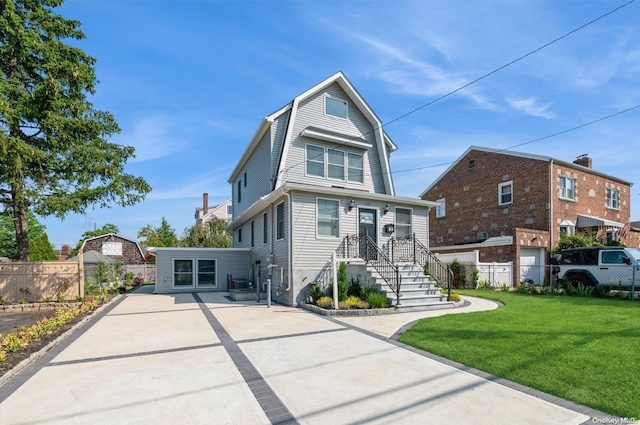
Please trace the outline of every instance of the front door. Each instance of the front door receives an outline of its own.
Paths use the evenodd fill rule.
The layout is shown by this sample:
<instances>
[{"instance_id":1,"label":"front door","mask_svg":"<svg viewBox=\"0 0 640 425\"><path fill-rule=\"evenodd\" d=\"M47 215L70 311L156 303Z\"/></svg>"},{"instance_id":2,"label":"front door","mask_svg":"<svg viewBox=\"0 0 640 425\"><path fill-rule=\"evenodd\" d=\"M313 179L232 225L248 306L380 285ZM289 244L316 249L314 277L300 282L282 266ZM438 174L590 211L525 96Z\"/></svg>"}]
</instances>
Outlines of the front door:
<instances>
[{"instance_id":1,"label":"front door","mask_svg":"<svg viewBox=\"0 0 640 425\"><path fill-rule=\"evenodd\" d=\"M371 209L361 208L358 212L358 232L360 236L367 235L377 244L377 210ZM366 259L366 246L363 242L360 247L360 256Z\"/></svg>"}]
</instances>

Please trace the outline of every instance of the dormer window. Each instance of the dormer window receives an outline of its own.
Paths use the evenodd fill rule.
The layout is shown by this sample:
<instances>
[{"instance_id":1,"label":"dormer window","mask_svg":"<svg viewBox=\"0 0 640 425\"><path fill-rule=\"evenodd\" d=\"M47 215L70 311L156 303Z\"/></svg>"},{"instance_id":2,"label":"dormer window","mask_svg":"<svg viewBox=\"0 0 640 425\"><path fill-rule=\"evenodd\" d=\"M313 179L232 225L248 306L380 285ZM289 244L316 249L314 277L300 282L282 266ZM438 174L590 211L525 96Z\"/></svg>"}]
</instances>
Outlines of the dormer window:
<instances>
[{"instance_id":1,"label":"dormer window","mask_svg":"<svg viewBox=\"0 0 640 425\"><path fill-rule=\"evenodd\" d=\"M345 101L328 96L325 96L325 114L345 119L347 118L347 102Z\"/></svg>"}]
</instances>

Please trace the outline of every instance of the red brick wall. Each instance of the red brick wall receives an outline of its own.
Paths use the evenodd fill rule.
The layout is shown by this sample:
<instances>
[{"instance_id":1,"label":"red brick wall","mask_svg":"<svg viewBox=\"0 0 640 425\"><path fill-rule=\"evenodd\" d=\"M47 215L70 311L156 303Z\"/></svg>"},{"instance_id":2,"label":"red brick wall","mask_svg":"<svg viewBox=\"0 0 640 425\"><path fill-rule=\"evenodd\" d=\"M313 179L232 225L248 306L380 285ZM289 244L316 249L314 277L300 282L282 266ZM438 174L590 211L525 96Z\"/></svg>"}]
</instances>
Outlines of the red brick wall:
<instances>
[{"instance_id":1,"label":"red brick wall","mask_svg":"<svg viewBox=\"0 0 640 425\"><path fill-rule=\"evenodd\" d=\"M627 224L630 220L630 199L631 191L629 185L591 173L586 170L555 163L552 170L554 190L553 197L553 215L554 229L553 240L554 246L559 239L559 225L564 220L570 220L576 223L578 214L594 216ZM559 198L559 179L561 175L575 178L576 184L576 202ZM619 190L619 209L617 210L606 207L606 189L612 187Z\"/></svg>"},{"instance_id":2,"label":"red brick wall","mask_svg":"<svg viewBox=\"0 0 640 425\"><path fill-rule=\"evenodd\" d=\"M452 245L457 242L477 240L477 232L487 232L489 237L514 235L516 228L547 230L549 225L549 213L547 207L549 200L549 179L548 162L502 154L471 150L435 185L422 198L428 200L435 201L441 198L446 198L446 215L442 218L435 218L435 208L430 211L430 243L432 247ZM506 205L498 205L498 184L513 180L514 203ZM489 254L492 258L480 261L514 261L513 250L507 259L504 250L500 253ZM437 237L444 237L443 242L437 242ZM470 168L470 160L475 165Z\"/></svg>"}]
</instances>

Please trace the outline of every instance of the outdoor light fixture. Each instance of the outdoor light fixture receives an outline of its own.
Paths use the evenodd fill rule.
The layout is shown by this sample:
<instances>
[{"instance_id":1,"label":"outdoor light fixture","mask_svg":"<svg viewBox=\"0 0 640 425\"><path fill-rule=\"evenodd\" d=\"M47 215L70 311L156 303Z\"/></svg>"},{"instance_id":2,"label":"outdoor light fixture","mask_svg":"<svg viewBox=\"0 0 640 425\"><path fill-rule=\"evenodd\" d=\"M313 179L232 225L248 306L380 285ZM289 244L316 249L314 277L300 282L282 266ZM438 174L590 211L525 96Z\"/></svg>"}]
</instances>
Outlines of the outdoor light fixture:
<instances>
[{"instance_id":1,"label":"outdoor light fixture","mask_svg":"<svg viewBox=\"0 0 640 425\"><path fill-rule=\"evenodd\" d=\"M390 208L390 205L387 203L384 208L383 210L383 214L385 215L389 212Z\"/></svg>"},{"instance_id":2,"label":"outdoor light fixture","mask_svg":"<svg viewBox=\"0 0 640 425\"><path fill-rule=\"evenodd\" d=\"M356 205L354 200L352 199L349 204L348 207L348 211L351 211L355 206Z\"/></svg>"}]
</instances>

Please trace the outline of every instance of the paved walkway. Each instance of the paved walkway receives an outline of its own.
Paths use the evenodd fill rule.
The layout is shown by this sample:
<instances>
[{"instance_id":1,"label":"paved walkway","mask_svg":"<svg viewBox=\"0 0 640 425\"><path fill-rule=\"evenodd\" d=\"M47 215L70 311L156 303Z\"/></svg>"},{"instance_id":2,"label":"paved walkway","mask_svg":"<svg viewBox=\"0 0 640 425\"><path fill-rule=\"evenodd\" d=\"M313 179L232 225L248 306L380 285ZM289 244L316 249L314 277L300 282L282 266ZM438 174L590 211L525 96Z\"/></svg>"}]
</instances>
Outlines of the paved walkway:
<instances>
[{"instance_id":1,"label":"paved walkway","mask_svg":"<svg viewBox=\"0 0 640 425\"><path fill-rule=\"evenodd\" d=\"M571 424L589 423L588 409L526 389L489 376L479 376L440 359L405 346L389 338L407 323L428 316L495 308L495 303L471 298L471 305L462 309L368 317L328 318L295 308L231 302L220 293L154 295L146 287L121 298L33 364L0 386L0 424L289 424Z\"/></svg>"}]
</instances>

